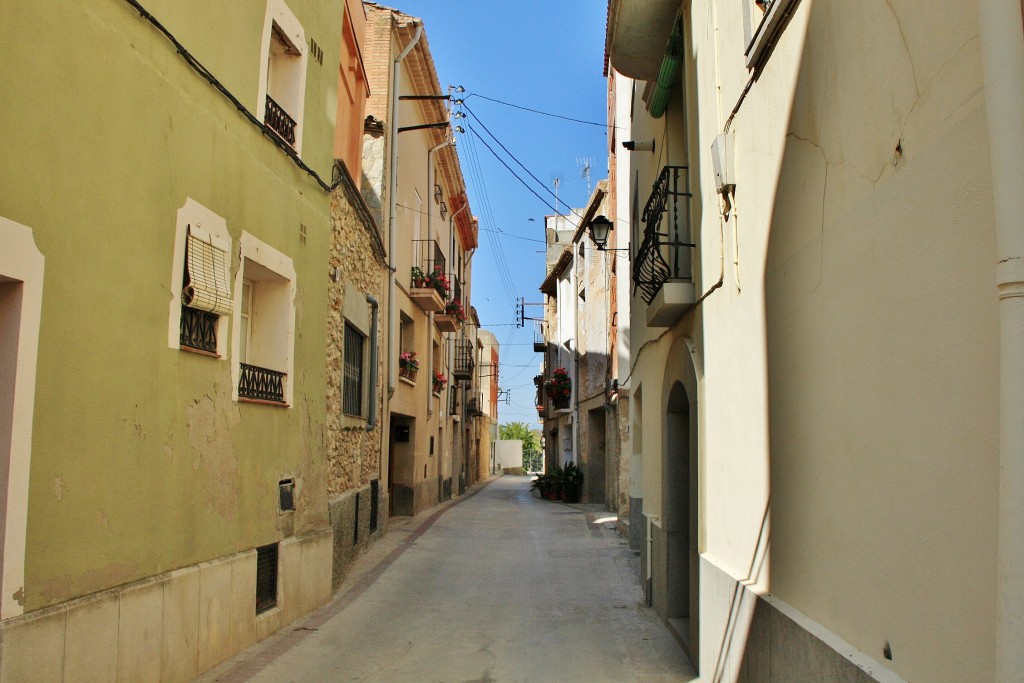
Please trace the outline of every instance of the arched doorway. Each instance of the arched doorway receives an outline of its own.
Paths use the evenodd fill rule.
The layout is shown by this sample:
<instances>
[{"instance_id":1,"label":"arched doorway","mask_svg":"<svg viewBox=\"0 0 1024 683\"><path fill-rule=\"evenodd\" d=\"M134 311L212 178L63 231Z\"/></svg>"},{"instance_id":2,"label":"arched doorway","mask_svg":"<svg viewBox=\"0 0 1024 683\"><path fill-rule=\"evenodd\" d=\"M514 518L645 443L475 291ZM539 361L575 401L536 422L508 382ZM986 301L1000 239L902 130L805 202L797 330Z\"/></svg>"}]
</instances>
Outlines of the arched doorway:
<instances>
[{"instance_id":1,"label":"arched doorway","mask_svg":"<svg viewBox=\"0 0 1024 683\"><path fill-rule=\"evenodd\" d=\"M697 434L696 405L692 403L682 382L675 382L670 390L665 408L663 478L663 512L662 523L666 546L665 556L667 575L665 601L665 618L682 642L695 666L697 658L696 638L699 603L697 525Z\"/></svg>"}]
</instances>

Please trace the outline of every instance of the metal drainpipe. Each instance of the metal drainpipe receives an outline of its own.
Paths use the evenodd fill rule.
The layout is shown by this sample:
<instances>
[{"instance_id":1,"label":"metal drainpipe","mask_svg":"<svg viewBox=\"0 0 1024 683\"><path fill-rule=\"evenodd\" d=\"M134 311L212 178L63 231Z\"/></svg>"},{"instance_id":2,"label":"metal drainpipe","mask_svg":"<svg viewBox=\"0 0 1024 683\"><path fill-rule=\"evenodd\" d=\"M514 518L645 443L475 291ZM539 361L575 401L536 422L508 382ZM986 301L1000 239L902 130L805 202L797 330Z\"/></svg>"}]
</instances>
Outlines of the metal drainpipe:
<instances>
[{"instance_id":1,"label":"metal drainpipe","mask_svg":"<svg viewBox=\"0 0 1024 683\"><path fill-rule=\"evenodd\" d=\"M397 199L398 123L398 111L401 69L400 64L417 44L423 32L422 24L419 24L411 41L393 62L390 89L390 113L391 117L390 136L389 203L389 237L388 248L390 276L389 280L388 313L389 324L388 337L388 393L393 396L396 386L396 364L393 360L398 328L398 308L396 304L396 280L395 245L397 238L397 223L396 219Z\"/></svg>"},{"instance_id":2,"label":"metal drainpipe","mask_svg":"<svg viewBox=\"0 0 1024 683\"><path fill-rule=\"evenodd\" d=\"M428 327L431 353L427 357L427 377L431 380L425 384L425 388L427 403L427 416L433 415L432 386L434 369L433 362L432 344L434 327L434 312L430 311L428 315ZM433 193L434 177L432 158L435 152L453 143L450 138L428 150L427 171L428 193ZM428 198L427 225L427 237L428 243L434 239L432 223L433 212L429 208L429 200Z\"/></svg>"},{"instance_id":3,"label":"metal drainpipe","mask_svg":"<svg viewBox=\"0 0 1024 683\"><path fill-rule=\"evenodd\" d=\"M996 680L1002 682L1024 680L1024 556L1024 350L1024 225L1024 195L1019 191L1024 182L1024 133L1020 126L1020 113L1024 108L1024 26L1020 0L979 0L978 7L984 74L997 249L996 278L1000 324L1000 424L996 641Z\"/></svg>"},{"instance_id":4,"label":"metal drainpipe","mask_svg":"<svg viewBox=\"0 0 1024 683\"><path fill-rule=\"evenodd\" d=\"M379 325L379 303L377 299L368 293L365 300L371 305L372 312L371 317L370 371L368 418L367 424L365 428L367 432L371 431L376 427L377 417L377 394L379 343L378 337Z\"/></svg>"}]
</instances>

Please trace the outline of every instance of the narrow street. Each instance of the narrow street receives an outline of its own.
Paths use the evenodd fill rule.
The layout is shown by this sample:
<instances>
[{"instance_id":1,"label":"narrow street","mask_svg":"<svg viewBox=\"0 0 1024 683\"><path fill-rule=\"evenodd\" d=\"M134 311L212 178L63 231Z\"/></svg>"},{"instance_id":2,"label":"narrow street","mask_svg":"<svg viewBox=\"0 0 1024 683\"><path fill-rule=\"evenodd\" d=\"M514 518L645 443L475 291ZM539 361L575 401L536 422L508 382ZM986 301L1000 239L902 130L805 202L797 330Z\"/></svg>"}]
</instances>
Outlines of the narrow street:
<instances>
[{"instance_id":1,"label":"narrow street","mask_svg":"<svg viewBox=\"0 0 1024 683\"><path fill-rule=\"evenodd\" d=\"M361 681L511 682L544 681L687 681L695 679L682 651L652 610L643 606L638 580L638 561L615 532L609 513L537 499L530 494L529 477L505 476L473 489L464 497L413 518L395 518L387 536L358 561L342 587L329 603L198 679L206 682Z\"/></svg>"}]
</instances>

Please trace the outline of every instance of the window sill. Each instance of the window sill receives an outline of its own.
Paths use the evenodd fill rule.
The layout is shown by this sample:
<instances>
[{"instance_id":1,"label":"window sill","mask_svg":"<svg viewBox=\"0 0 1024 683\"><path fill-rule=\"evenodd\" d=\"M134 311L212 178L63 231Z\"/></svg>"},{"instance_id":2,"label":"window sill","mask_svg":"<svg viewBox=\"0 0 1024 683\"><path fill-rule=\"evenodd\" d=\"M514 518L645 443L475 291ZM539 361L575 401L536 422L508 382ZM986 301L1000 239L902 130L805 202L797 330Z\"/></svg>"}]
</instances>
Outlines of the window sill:
<instances>
[{"instance_id":1,"label":"window sill","mask_svg":"<svg viewBox=\"0 0 1024 683\"><path fill-rule=\"evenodd\" d=\"M237 399L239 403L247 403L260 405L264 405L282 408L291 408L288 403L242 397L240 397Z\"/></svg>"},{"instance_id":2,"label":"window sill","mask_svg":"<svg viewBox=\"0 0 1024 683\"><path fill-rule=\"evenodd\" d=\"M220 354L182 345L178 347L182 351L208 357L219 359L221 358Z\"/></svg>"},{"instance_id":3,"label":"window sill","mask_svg":"<svg viewBox=\"0 0 1024 683\"><path fill-rule=\"evenodd\" d=\"M416 386L416 381L414 380L401 375L399 375L399 379L402 383L403 382L412 386Z\"/></svg>"}]
</instances>

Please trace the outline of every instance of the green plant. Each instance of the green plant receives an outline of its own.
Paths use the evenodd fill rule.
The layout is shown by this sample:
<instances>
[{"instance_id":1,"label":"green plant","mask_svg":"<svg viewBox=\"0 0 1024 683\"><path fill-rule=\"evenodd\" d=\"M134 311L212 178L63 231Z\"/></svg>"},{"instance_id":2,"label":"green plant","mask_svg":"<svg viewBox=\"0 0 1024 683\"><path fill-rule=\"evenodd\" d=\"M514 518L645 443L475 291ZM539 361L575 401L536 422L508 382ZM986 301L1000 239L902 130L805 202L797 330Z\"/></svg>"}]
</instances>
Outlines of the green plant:
<instances>
[{"instance_id":1,"label":"green plant","mask_svg":"<svg viewBox=\"0 0 1024 683\"><path fill-rule=\"evenodd\" d=\"M574 503L579 502L582 490L584 479L583 469L577 464L573 462L569 462L564 466L562 474L562 480L563 492L565 501Z\"/></svg>"}]
</instances>

